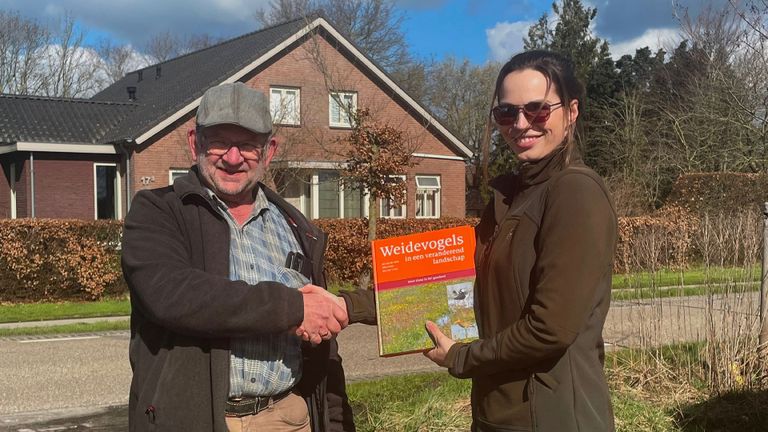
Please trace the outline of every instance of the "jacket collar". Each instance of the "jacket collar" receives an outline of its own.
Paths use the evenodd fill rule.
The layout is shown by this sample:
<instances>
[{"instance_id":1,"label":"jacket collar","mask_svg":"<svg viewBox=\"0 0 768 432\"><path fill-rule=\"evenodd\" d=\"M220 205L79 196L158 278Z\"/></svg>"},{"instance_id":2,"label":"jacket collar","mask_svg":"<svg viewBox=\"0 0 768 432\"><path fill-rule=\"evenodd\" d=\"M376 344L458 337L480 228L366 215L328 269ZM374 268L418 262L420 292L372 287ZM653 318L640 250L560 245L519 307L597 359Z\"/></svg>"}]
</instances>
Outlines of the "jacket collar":
<instances>
[{"instance_id":1,"label":"jacket collar","mask_svg":"<svg viewBox=\"0 0 768 432\"><path fill-rule=\"evenodd\" d=\"M525 188L545 182L555 174L566 168L566 152L564 146L560 146L547 156L540 160L532 162L519 162L515 171L498 176L493 179L489 182L489 186L506 197L512 196L518 188ZM569 165L582 165L583 161L579 151L574 148L571 152Z\"/></svg>"},{"instance_id":2,"label":"jacket collar","mask_svg":"<svg viewBox=\"0 0 768 432\"><path fill-rule=\"evenodd\" d=\"M560 171L565 167L566 155L565 146L559 146L552 151L549 155L537 161L531 162L522 162L519 166L519 176L523 187L532 186L545 182L554 174Z\"/></svg>"},{"instance_id":3,"label":"jacket collar","mask_svg":"<svg viewBox=\"0 0 768 432\"><path fill-rule=\"evenodd\" d=\"M297 229L300 234L300 241L302 245L307 247L319 241L324 247L326 240L326 236L321 230L311 223L296 209L276 193L260 182L257 187L263 194L267 201L275 204L283 214L293 229ZM199 169L197 165L193 165L188 174L177 179L173 185L173 189L182 201L189 199L199 199L206 203L211 211L218 214L215 209L218 202L206 193L205 188L201 179Z\"/></svg>"}]
</instances>

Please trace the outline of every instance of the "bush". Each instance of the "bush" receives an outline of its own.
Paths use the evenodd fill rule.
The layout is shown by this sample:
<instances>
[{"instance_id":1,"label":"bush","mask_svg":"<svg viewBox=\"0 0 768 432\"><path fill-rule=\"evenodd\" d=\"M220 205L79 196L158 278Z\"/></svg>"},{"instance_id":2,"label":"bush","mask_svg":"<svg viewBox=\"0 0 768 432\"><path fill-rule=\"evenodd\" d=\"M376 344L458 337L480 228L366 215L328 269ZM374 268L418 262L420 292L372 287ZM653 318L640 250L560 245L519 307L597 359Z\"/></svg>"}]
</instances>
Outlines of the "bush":
<instances>
[{"instance_id":1,"label":"bush","mask_svg":"<svg viewBox=\"0 0 768 432\"><path fill-rule=\"evenodd\" d=\"M38 219L19 219L15 220L0 220L0 301L81 300L99 299L106 293L122 293L127 291L121 273L119 252L122 223L118 221L93 221Z\"/></svg>"},{"instance_id":2,"label":"bush","mask_svg":"<svg viewBox=\"0 0 768 432\"><path fill-rule=\"evenodd\" d=\"M764 174L732 173L698 173L681 175L674 184L672 191L666 201L665 206L680 207L701 217L707 214L738 212L746 208L753 211L760 211L764 202L768 201L768 175Z\"/></svg>"},{"instance_id":3,"label":"bush","mask_svg":"<svg viewBox=\"0 0 768 432\"><path fill-rule=\"evenodd\" d=\"M698 219L688 211L677 207L670 207L661 210L649 216L627 217L621 217L618 221L618 243L614 266L614 271L626 273L637 270L653 270L663 268L686 267L689 263L694 234L699 226Z\"/></svg>"}]
</instances>

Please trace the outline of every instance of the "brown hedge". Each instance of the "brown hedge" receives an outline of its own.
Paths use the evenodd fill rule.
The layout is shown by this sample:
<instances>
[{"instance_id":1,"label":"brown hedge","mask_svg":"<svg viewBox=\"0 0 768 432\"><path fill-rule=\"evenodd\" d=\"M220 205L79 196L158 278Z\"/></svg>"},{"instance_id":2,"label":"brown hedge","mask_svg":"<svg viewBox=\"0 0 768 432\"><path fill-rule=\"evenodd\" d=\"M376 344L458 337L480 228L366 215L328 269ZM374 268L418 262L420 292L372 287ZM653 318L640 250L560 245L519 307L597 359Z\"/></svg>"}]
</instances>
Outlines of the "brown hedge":
<instances>
[{"instance_id":1,"label":"brown hedge","mask_svg":"<svg viewBox=\"0 0 768 432\"><path fill-rule=\"evenodd\" d=\"M115 221L92 221L37 219L19 219L15 220L0 220L0 301L80 300L101 298L104 294L125 292L119 261L119 251L122 223Z\"/></svg>"},{"instance_id":2,"label":"brown hedge","mask_svg":"<svg viewBox=\"0 0 768 432\"><path fill-rule=\"evenodd\" d=\"M681 175L674 184L672 190L665 203L665 207L679 207L698 215L737 212L745 208L756 211L761 209L764 202L768 202L768 175L764 174L738 173L696 173Z\"/></svg>"},{"instance_id":3,"label":"brown hedge","mask_svg":"<svg viewBox=\"0 0 768 432\"><path fill-rule=\"evenodd\" d=\"M0 220L0 301L13 302L98 299L107 294L120 294L128 292L120 270L120 239L122 223L118 221L97 221L21 219L17 220ZM701 247L714 241L716 245L708 248L724 248L728 242L722 239L733 237L739 239L724 255L754 261L756 255L753 250L759 246L758 235L753 226L757 223L752 215L742 223L751 234L747 236L740 232L727 235L726 230L733 230L733 216L721 221L723 235L708 220L706 232L716 234L706 242L701 239L702 220L690 211L677 207L669 207L649 216L619 218L619 238L614 269L619 272L686 266L702 256ZM362 272L371 268L370 247L367 241L367 219L322 219L315 221L330 236L325 259L325 266L330 282L357 283ZM444 218L440 219L384 219L378 221L378 239L462 225L477 225L477 218Z\"/></svg>"}]
</instances>

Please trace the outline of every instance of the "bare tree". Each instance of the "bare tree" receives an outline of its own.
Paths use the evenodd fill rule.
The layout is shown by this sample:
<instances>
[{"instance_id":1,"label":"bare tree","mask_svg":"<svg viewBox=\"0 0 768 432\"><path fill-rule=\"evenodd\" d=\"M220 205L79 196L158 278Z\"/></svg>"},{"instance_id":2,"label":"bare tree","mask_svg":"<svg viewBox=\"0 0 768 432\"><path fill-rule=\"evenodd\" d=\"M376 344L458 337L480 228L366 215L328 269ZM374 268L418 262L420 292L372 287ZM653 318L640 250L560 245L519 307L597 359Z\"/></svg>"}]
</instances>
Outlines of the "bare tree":
<instances>
[{"instance_id":1,"label":"bare tree","mask_svg":"<svg viewBox=\"0 0 768 432\"><path fill-rule=\"evenodd\" d=\"M149 65L149 58L140 54L130 45L120 45L114 44L110 39L101 39L96 50L101 59L100 64L100 68L103 74L102 79L104 87L110 85L124 77L128 72L145 67Z\"/></svg>"},{"instance_id":2,"label":"bare tree","mask_svg":"<svg viewBox=\"0 0 768 432\"><path fill-rule=\"evenodd\" d=\"M53 34L52 42L44 51L44 60L43 69L47 79L42 91L45 96L68 97L84 97L92 95L100 88L96 78L98 69L96 66L99 60L97 54L92 49L84 47L85 31L76 27L75 22L71 15L66 14L60 18L58 29Z\"/></svg>"},{"instance_id":3,"label":"bare tree","mask_svg":"<svg viewBox=\"0 0 768 432\"><path fill-rule=\"evenodd\" d=\"M145 54L149 56L153 63L158 63L166 61L187 53L206 48L223 40L222 38L213 36L206 33L193 34L186 37L180 37L167 31L154 35L145 45L144 50Z\"/></svg>"},{"instance_id":4,"label":"bare tree","mask_svg":"<svg viewBox=\"0 0 768 432\"><path fill-rule=\"evenodd\" d=\"M352 41L367 55L386 70L393 71L409 63L405 39L401 26L405 15L396 9L393 0L270 0L270 10L261 10L256 15L256 19L264 26L272 25L298 18L307 18L312 12L321 11L341 33Z\"/></svg>"},{"instance_id":5,"label":"bare tree","mask_svg":"<svg viewBox=\"0 0 768 432\"><path fill-rule=\"evenodd\" d=\"M474 158L470 160L468 189L479 191L486 186L482 167L484 159L482 144L488 127L489 113L497 72L501 65L489 63L479 66L471 65L467 59L462 61L449 57L443 61L435 64L429 69L428 90L425 100L427 105L440 121L474 152Z\"/></svg>"},{"instance_id":6,"label":"bare tree","mask_svg":"<svg viewBox=\"0 0 768 432\"><path fill-rule=\"evenodd\" d=\"M41 92L45 82L44 77L40 73L42 58L39 54L50 41L50 31L44 26L35 21L21 17L18 12L14 13L0 11L0 72L0 93L29 94L37 94Z\"/></svg>"},{"instance_id":7,"label":"bare tree","mask_svg":"<svg viewBox=\"0 0 768 432\"><path fill-rule=\"evenodd\" d=\"M150 38L145 46L144 51L156 63L162 62L178 56L182 53L182 44L180 39L175 35L168 31L165 31L157 34Z\"/></svg>"}]
</instances>

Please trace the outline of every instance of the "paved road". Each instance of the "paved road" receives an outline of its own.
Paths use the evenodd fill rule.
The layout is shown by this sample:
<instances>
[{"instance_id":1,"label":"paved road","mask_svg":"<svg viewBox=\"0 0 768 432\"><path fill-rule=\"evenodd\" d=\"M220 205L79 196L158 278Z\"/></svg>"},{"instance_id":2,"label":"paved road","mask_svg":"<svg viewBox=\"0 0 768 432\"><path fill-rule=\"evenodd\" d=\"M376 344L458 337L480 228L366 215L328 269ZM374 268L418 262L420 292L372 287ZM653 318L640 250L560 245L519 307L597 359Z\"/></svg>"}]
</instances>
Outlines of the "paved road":
<instances>
[{"instance_id":1,"label":"paved road","mask_svg":"<svg viewBox=\"0 0 768 432\"><path fill-rule=\"evenodd\" d=\"M74 430L103 431L126 430L125 407L130 379L130 370L127 360L128 332L112 332L95 335L79 335L75 338L0 338L0 366L2 373L0 384L0 431L28 432ZM710 334L728 338L756 327L757 295L753 293L742 296L673 298L654 302L617 302L612 306L605 328L606 342L612 346L650 346L690 340L699 340ZM440 370L420 354L383 359L378 357L376 327L353 324L339 336L340 349L348 379L352 381L394 374Z\"/></svg>"}]
</instances>

